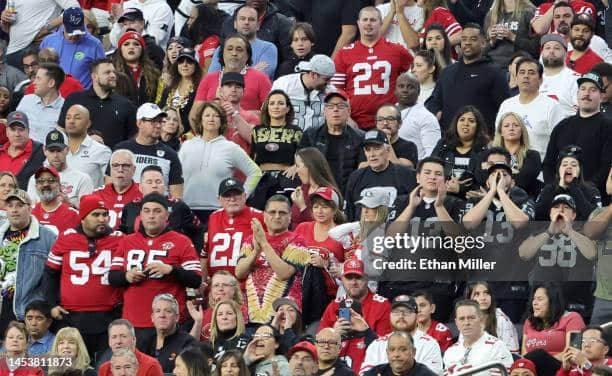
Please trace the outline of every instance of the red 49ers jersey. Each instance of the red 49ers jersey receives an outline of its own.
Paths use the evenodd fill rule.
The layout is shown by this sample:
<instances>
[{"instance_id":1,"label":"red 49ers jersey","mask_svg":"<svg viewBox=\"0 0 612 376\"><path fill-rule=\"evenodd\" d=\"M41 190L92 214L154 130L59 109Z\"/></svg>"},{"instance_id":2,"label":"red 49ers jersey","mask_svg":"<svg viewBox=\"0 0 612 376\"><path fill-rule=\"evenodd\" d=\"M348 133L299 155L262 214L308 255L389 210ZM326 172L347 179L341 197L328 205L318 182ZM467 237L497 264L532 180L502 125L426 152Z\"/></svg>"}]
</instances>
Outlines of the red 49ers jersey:
<instances>
[{"instance_id":1,"label":"red 49ers jersey","mask_svg":"<svg viewBox=\"0 0 612 376\"><path fill-rule=\"evenodd\" d=\"M209 218L206 247L201 256L208 259L207 264L208 275L212 276L216 272L220 270L225 270L234 275L237 262L240 255L241 244L252 235L251 222L253 218L257 218L262 224L264 222L263 217L263 212L253 208L245 207L237 216L229 217L224 209L218 210L211 214Z\"/></svg>"},{"instance_id":2,"label":"red 49ers jersey","mask_svg":"<svg viewBox=\"0 0 612 376\"><path fill-rule=\"evenodd\" d=\"M424 23L422 31L420 35L421 39L425 38L425 31L430 25L435 23L441 25L445 30L448 36L450 37L462 31L462 27L457 21L452 13L447 9L443 7L437 7L432 10L430 15Z\"/></svg>"},{"instance_id":3,"label":"red 49ers jersey","mask_svg":"<svg viewBox=\"0 0 612 376\"><path fill-rule=\"evenodd\" d=\"M41 204L39 201L32 210L32 214L37 218L40 223L55 230L59 235L68 229L76 227L80 222L79 212L64 203L60 204L55 210L49 212L43 209Z\"/></svg>"},{"instance_id":4,"label":"red 49ers jersey","mask_svg":"<svg viewBox=\"0 0 612 376\"><path fill-rule=\"evenodd\" d=\"M113 256L111 270L119 270L125 272L134 268L143 270L151 263L160 262L197 273L201 276L201 269L198 257L192 242L189 238L175 231L168 231L154 238L145 237L140 231L125 236L119 244L117 251ZM141 328L152 327L151 316L151 306L154 296L163 293L170 293L178 300L180 311L180 317L186 318L186 293L185 288L173 276L167 275L161 278L150 277L139 283L132 284L124 290L123 297L124 302L123 313L123 318L128 320L136 327Z\"/></svg>"},{"instance_id":5,"label":"red 49ers jersey","mask_svg":"<svg viewBox=\"0 0 612 376\"><path fill-rule=\"evenodd\" d=\"M86 236L74 229L69 229L59 235L47 258L46 265L53 269L61 271L60 280L60 304L69 311L87 312L98 311L109 311L120 301L121 290L110 285L108 275L111 266L112 256L115 251L120 240L123 236L121 232L116 232L95 241L95 252L89 252L89 242Z\"/></svg>"},{"instance_id":6,"label":"red 49ers jersey","mask_svg":"<svg viewBox=\"0 0 612 376\"><path fill-rule=\"evenodd\" d=\"M412 64L413 59L409 52L402 46L382 38L372 47L367 47L358 40L340 50L335 58L336 74L331 81L337 88L345 91L350 98L351 116L358 124L360 128L367 129L375 126L374 116L377 110L383 103L395 103L394 89L397 77L408 70Z\"/></svg>"},{"instance_id":7,"label":"red 49ers jersey","mask_svg":"<svg viewBox=\"0 0 612 376\"><path fill-rule=\"evenodd\" d=\"M115 231L119 226L123 207L128 203L142 198L142 194L139 189L139 185L136 183L132 183L128 190L121 194L118 194L111 183L94 191L94 193L100 197L104 202L109 210L109 215L110 219L109 224Z\"/></svg>"}]
</instances>

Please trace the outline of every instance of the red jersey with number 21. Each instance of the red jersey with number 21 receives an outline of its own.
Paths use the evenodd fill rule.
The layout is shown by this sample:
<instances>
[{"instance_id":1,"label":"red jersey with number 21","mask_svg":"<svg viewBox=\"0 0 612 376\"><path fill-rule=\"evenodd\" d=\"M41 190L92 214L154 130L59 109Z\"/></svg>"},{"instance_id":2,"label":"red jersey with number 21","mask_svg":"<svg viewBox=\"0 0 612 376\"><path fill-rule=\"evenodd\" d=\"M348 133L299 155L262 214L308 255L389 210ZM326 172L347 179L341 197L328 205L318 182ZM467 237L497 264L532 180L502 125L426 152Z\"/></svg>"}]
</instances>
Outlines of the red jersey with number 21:
<instances>
[{"instance_id":1,"label":"red jersey with number 21","mask_svg":"<svg viewBox=\"0 0 612 376\"><path fill-rule=\"evenodd\" d=\"M408 70L412 64L413 59L407 49L400 45L381 38L371 47L365 46L361 41L357 41L345 47L339 51L335 59L336 74L331 81L337 88L345 91L350 98L351 116L358 124L360 128L367 129L375 126L375 113L382 104L396 102L394 91L397 77Z\"/></svg>"},{"instance_id":2,"label":"red jersey with number 21","mask_svg":"<svg viewBox=\"0 0 612 376\"><path fill-rule=\"evenodd\" d=\"M263 212L253 208L245 207L239 214L233 217L229 217L225 210L221 209L216 211L210 215L209 219L207 236L206 251L201 255L208 258L207 266L208 275L212 276L216 272L220 270L226 270L235 276L235 269L240 253L241 246L244 241L252 235L251 220L256 217L263 225Z\"/></svg>"},{"instance_id":3,"label":"red jersey with number 21","mask_svg":"<svg viewBox=\"0 0 612 376\"><path fill-rule=\"evenodd\" d=\"M89 253L89 240L85 235L74 229L68 229L60 235L53 245L46 262L47 267L57 270L61 270L60 283L60 304L67 310L80 312L111 311L115 305L119 303L121 296L121 289L110 286L108 276L111 266L112 257L123 234L119 232L115 232L109 235L96 240L95 252Z\"/></svg>"}]
</instances>

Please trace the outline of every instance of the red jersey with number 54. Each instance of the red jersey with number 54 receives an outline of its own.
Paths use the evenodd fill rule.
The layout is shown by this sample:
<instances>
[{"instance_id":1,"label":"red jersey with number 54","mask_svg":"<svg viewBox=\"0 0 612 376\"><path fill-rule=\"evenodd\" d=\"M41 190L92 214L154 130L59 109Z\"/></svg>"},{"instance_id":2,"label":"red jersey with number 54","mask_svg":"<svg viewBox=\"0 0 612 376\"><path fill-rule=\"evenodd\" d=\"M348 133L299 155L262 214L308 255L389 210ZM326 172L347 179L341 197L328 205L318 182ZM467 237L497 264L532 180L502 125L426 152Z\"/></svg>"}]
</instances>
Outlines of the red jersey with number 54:
<instances>
[{"instance_id":1,"label":"red jersey with number 54","mask_svg":"<svg viewBox=\"0 0 612 376\"><path fill-rule=\"evenodd\" d=\"M377 110L383 103L395 103L394 89L397 77L402 73L408 71L414 60L406 48L398 44L390 42L384 38L380 38L373 47L366 47L361 41L357 41L341 49L336 56L335 60L336 74L332 80L332 84L346 92L350 98L351 116L358 124L360 128L367 129L375 126L374 116Z\"/></svg>"},{"instance_id":2,"label":"red jersey with number 54","mask_svg":"<svg viewBox=\"0 0 612 376\"><path fill-rule=\"evenodd\" d=\"M150 264L160 262L194 272L201 276L201 266L193 244L189 238L175 231L167 231L153 238L145 237L140 231L124 236L113 256L111 270L118 270L126 272L134 268L143 270ZM166 275L161 278L148 277L141 282L132 284L124 290L123 297L124 304L123 311L123 318L129 320L135 327L140 328L152 327L151 316L152 310L151 305L155 296L164 293L170 293L176 298L179 304L181 318L187 318L185 306L186 300L186 289L172 275Z\"/></svg>"},{"instance_id":3,"label":"red jersey with number 54","mask_svg":"<svg viewBox=\"0 0 612 376\"><path fill-rule=\"evenodd\" d=\"M233 217L229 217L225 210L221 209L216 211L210 215L209 219L206 246L201 256L208 259L207 264L208 275L211 276L216 272L220 270L226 270L235 276L235 269L240 253L241 246L243 242L252 235L251 222L253 218L257 218L263 225L263 212L253 208L245 207L239 214Z\"/></svg>"},{"instance_id":4,"label":"red jersey with number 54","mask_svg":"<svg viewBox=\"0 0 612 376\"><path fill-rule=\"evenodd\" d=\"M142 199L142 194L137 183L132 183L128 190L120 194L116 192L115 188L112 184L108 184L96 190L94 193L100 197L104 202L109 210L109 214L110 220L109 224L115 231L119 226L121 222L120 220L123 209L126 204L138 199Z\"/></svg>"},{"instance_id":5,"label":"red jersey with number 54","mask_svg":"<svg viewBox=\"0 0 612 376\"><path fill-rule=\"evenodd\" d=\"M60 304L69 311L87 312L100 311L110 311L121 300L121 290L110 285L108 275L111 267L112 257L123 234L119 232L115 232L107 236L95 240L95 249L89 250L90 246L88 238L82 233L74 229L69 229L59 235L47 258L46 265L54 270L61 270L60 281Z\"/></svg>"}]
</instances>

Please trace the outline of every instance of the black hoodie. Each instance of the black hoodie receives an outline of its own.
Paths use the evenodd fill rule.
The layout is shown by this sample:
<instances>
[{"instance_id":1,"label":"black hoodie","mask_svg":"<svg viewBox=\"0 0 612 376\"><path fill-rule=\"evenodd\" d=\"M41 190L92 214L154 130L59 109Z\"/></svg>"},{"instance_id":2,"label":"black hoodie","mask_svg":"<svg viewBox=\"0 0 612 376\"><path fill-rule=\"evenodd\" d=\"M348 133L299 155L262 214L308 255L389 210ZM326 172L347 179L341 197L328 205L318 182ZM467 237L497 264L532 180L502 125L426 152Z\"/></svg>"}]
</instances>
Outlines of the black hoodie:
<instances>
[{"instance_id":1,"label":"black hoodie","mask_svg":"<svg viewBox=\"0 0 612 376\"><path fill-rule=\"evenodd\" d=\"M442 110L440 125L444 132L459 109L467 105L473 105L481 111L490 130L490 135L494 134L495 120L498 110L502 102L509 97L509 87L505 77L501 70L494 65L487 55L480 60L470 64L465 64L462 59L446 68L442 73L431 96L426 102L427 109L434 114Z\"/></svg>"}]
</instances>

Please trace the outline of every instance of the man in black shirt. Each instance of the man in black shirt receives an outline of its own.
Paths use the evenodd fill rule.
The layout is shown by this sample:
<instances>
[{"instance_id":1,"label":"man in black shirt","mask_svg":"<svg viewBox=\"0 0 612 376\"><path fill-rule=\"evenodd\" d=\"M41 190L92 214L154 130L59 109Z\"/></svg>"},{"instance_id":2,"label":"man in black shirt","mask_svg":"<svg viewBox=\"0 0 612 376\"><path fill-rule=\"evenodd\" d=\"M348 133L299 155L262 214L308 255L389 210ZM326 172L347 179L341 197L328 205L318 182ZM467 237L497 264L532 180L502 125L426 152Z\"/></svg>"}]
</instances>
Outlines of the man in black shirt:
<instances>
[{"instance_id":1,"label":"man in black shirt","mask_svg":"<svg viewBox=\"0 0 612 376\"><path fill-rule=\"evenodd\" d=\"M390 207L388 220L394 220L398 203L407 201L405 199L416 186L415 172L411 168L390 162L391 147L387 135L382 131L375 129L367 132L364 138L364 148L368 165L353 172L347 181L345 197L346 203L345 212L350 221L360 219L360 208L354 204L362 197L363 190L372 187L381 187L388 191L390 199Z\"/></svg>"},{"instance_id":2,"label":"man in black shirt","mask_svg":"<svg viewBox=\"0 0 612 376\"><path fill-rule=\"evenodd\" d=\"M578 79L578 113L561 121L552 132L543 163L544 183L553 183L556 173L557 157L559 153L565 146L574 145L581 147L583 151L582 160L584 181L592 181L601 192L605 192L605 184L612 159L612 131L610 119L599 111L605 86L600 74L589 72Z\"/></svg>"},{"instance_id":3,"label":"man in black shirt","mask_svg":"<svg viewBox=\"0 0 612 376\"><path fill-rule=\"evenodd\" d=\"M150 165L159 166L163 173L165 185L169 187L169 194L175 198L182 198L183 190L183 181L181 164L177 153L170 147L160 142L162 119L168 115L155 104L151 103L145 103L139 107L136 115L138 131L136 137L119 143L115 146L115 150L122 149L130 150L136 157L136 171L135 176L139 177L145 168ZM110 174L110 169L107 169L107 175Z\"/></svg>"},{"instance_id":4,"label":"man in black shirt","mask_svg":"<svg viewBox=\"0 0 612 376\"><path fill-rule=\"evenodd\" d=\"M311 23L313 27L317 32L317 42L313 48L315 53L328 55L333 58L338 51L353 41L357 33L357 27L356 22L358 18L358 14L361 7L360 0L312 0L303 2L306 8L304 12L307 22Z\"/></svg>"},{"instance_id":5,"label":"man in black shirt","mask_svg":"<svg viewBox=\"0 0 612 376\"><path fill-rule=\"evenodd\" d=\"M363 131L352 127L346 124L350 117L350 106L347 93L341 91L328 93L324 100L324 108L325 124L317 127L311 127L306 130L303 135L300 142L299 148L312 147L319 149L326 158L334 175L334 177L341 190L344 190L349 177L354 170L358 168L358 160L364 135Z\"/></svg>"},{"instance_id":6,"label":"man in black shirt","mask_svg":"<svg viewBox=\"0 0 612 376\"><path fill-rule=\"evenodd\" d=\"M86 91L72 93L66 99L62 107L58 121L60 127L65 127L65 121L67 110L76 104L82 105L88 109L91 116L91 129L102 133L105 144L113 150L117 143L126 140L136 132L136 105L126 98L113 92L117 83L116 70L111 60L107 59L101 59L93 62L91 66L92 88Z\"/></svg>"},{"instance_id":7,"label":"man in black shirt","mask_svg":"<svg viewBox=\"0 0 612 376\"><path fill-rule=\"evenodd\" d=\"M389 160L393 163L414 168L418 161L418 151L416 146L413 142L400 138L398 132L402 122L401 113L397 106L390 104L383 104L378 110L375 118L376 124L376 128L384 132L387 136L392 146ZM367 167L367 163L365 153L360 153L360 161L359 168Z\"/></svg>"}]
</instances>

